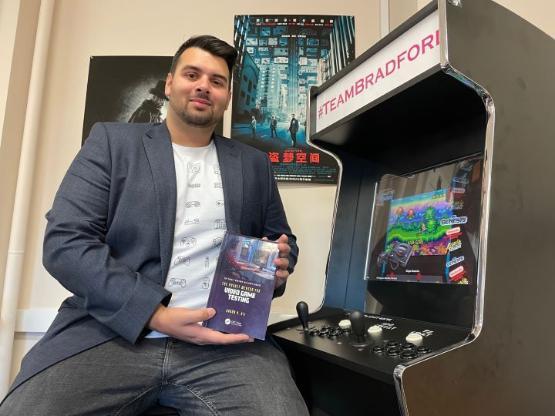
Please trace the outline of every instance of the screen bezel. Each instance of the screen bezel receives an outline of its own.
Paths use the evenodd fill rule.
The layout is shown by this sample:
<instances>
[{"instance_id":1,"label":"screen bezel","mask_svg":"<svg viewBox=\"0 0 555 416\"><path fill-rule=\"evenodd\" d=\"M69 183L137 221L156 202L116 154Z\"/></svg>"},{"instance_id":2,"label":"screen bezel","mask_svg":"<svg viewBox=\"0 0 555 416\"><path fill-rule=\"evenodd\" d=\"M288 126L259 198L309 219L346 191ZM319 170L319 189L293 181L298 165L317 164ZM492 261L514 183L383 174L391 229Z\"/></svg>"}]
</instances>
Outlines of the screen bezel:
<instances>
[{"instance_id":1,"label":"screen bezel","mask_svg":"<svg viewBox=\"0 0 555 416\"><path fill-rule=\"evenodd\" d=\"M479 254L479 243L475 240L475 254L473 272L473 276L468 284L425 283L421 282L385 280L373 279L370 274L370 263L373 258L373 233L376 219L376 201L379 196L379 187L381 179L389 173L385 173L378 178L374 185L374 195L372 199L372 211L366 250L366 257L364 273L366 284L365 311L369 313L376 313L393 316L398 316L439 323L447 323L465 327L471 327L473 322L473 315L475 296L477 288ZM482 187L484 161L482 155L475 154L469 156L400 176L407 177L458 163L462 161L478 159L477 163L480 163L480 176L477 181L479 200L472 200L477 204L472 208L476 213L475 234L478 238L482 219L480 217L483 194Z\"/></svg>"}]
</instances>

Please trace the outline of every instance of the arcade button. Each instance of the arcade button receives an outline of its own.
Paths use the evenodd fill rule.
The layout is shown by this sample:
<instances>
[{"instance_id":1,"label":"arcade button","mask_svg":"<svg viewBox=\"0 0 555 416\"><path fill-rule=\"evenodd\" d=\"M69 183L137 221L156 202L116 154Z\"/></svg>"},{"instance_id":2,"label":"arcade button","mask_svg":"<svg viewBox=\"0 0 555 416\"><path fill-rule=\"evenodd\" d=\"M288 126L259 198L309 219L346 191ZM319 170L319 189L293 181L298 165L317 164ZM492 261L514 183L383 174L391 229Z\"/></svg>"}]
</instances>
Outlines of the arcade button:
<instances>
[{"instance_id":1,"label":"arcade button","mask_svg":"<svg viewBox=\"0 0 555 416\"><path fill-rule=\"evenodd\" d=\"M387 348L386 352L388 356L398 356L402 353L401 352L400 348L396 347L390 347L388 348Z\"/></svg>"},{"instance_id":2,"label":"arcade button","mask_svg":"<svg viewBox=\"0 0 555 416\"><path fill-rule=\"evenodd\" d=\"M395 348L399 347L400 343L396 341L389 341L386 343L386 347L389 348Z\"/></svg>"},{"instance_id":3,"label":"arcade button","mask_svg":"<svg viewBox=\"0 0 555 416\"><path fill-rule=\"evenodd\" d=\"M342 335L343 333L340 329L336 328L338 329L331 330L329 333L328 337L337 337Z\"/></svg>"},{"instance_id":4,"label":"arcade button","mask_svg":"<svg viewBox=\"0 0 555 416\"><path fill-rule=\"evenodd\" d=\"M410 332L405 338L407 342L412 343L418 343L422 342L423 338L421 334L417 332Z\"/></svg>"},{"instance_id":5,"label":"arcade button","mask_svg":"<svg viewBox=\"0 0 555 416\"><path fill-rule=\"evenodd\" d=\"M367 331L369 335L376 335L381 334L383 330L381 326L377 325L373 325L369 327Z\"/></svg>"},{"instance_id":6,"label":"arcade button","mask_svg":"<svg viewBox=\"0 0 555 416\"><path fill-rule=\"evenodd\" d=\"M401 345L401 347L403 351L415 351L416 353L417 347L417 346L411 343L405 343Z\"/></svg>"},{"instance_id":7,"label":"arcade button","mask_svg":"<svg viewBox=\"0 0 555 416\"><path fill-rule=\"evenodd\" d=\"M417 348L417 352L420 354L424 354L428 353L432 351L431 348L423 346L421 346Z\"/></svg>"},{"instance_id":8,"label":"arcade button","mask_svg":"<svg viewBox=\"0 0 555 416\"><path fill-rule=\"evenodd\" d=\"M349 319L342 319L338 324L338 326L342 329L350 329L351 327L351 323Z\"/></svg>"},{"instance_id":9,"label":"arcade button","mask_svg":"<svg viewBox=\"0 0 555 416\"><path fill-rule=\"evenodd\" d=\"M417 357L418 355L416 351L403 351L401 354L401 358L406 359L412 359Z\"/></svg>"},{"instance_id":10,"label":"arcade button","mask_svg":"<svg viewBox=\"0 0 555 416\"><path fill-rule=\"evenodd\" d=\"M372 348L372 352L377 354L381 354L383 353L385 348L382 346L375 346Z\"/></svg>"}]
</instances>

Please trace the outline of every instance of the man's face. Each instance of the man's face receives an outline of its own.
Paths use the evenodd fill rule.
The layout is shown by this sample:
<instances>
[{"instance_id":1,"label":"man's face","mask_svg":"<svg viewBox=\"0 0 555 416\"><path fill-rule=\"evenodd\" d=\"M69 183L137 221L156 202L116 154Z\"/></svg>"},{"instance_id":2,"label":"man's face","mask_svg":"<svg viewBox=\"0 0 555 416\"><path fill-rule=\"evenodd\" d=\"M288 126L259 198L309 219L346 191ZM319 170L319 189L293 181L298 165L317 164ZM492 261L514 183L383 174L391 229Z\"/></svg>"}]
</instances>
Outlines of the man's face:
<instances>
[{"instance_id":1,"label":"man's face","mask_svg":"<svg viewBox=\"0 0 555 416\"><path fill-rule=\"evenodd\" d=\"M165 93L169 100L168 116L171 112L187 125L198 127L210 127L216 125L223 115L228 106L231 96L229 88L230 74L225 60L199 48L194 47L184 50L178 61L174 74L168 74L165 87Z\"/></svg>"}]
</instances>

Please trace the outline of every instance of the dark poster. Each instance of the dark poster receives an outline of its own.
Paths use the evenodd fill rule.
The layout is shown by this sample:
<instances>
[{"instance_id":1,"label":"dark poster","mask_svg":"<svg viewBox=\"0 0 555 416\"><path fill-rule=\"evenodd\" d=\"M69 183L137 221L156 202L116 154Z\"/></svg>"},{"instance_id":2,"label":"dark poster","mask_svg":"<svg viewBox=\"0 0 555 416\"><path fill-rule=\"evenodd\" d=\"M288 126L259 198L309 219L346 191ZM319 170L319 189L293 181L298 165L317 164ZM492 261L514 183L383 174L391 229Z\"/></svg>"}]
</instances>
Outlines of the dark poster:
<instances>
[{"instance_id":1,"label":"dark poster","mask_svg":"<svg viewBox=\"0 0 555 416\"><path fill-rule=\"evenodd\" d=\"M165 79L170 69L172 57L168 56L93 56L90 60L82 141L86 139L94 122L160 122L165 119L167 102L164 93ZM216 134L222 134L224 124L220 122L216 128Z\"/></svg>"},{"instance_id":2,"label":"dark poster","mask_svg":"<svg viewBox=\"0 0 555 416\"><path fill-rule=\"evenodd\" d=\"M235 17L235 46L240 54L234 74L231 137L256 147L268 153L277 180L293 182L336 183L338 168L334 159L307 144L306 139L307 106L311 86L320 85L355 58L354 16L332 16L242 15Z\"/></svg>"}]
</instances>

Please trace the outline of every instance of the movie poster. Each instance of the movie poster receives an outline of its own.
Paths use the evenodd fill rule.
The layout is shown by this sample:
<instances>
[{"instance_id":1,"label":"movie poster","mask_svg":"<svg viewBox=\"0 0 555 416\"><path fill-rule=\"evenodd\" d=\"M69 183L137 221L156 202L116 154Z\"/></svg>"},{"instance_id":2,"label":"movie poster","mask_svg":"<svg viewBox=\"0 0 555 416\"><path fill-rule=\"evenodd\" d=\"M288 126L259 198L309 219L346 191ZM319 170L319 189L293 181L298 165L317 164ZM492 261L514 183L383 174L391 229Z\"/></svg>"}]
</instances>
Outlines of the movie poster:
<instances>
[{"instance_id":1,"label":"movie poster","mask_svg":"<svg viewBox=\"0 0 555 416\"><path fill-rule=\"evenodd\" d=\"M172 56L92 56L90 61L82 139L82 143L86 139L94 122L120 122L143 123L147 122L158 123L165 119L167 108L167 100L164 93L164 88L166 77L170 69ZM216 133L221 135L223 131L223 125L221 121L216 128Z\"/></svg>"},{"instance_id":2,"label":"movie poster","mask_svg":"<svg viewBox=\"0 0 555 416\"><path fill-rule=\"evenodd\" d=\"M354 16L335 16L241 15L235 17L235 46L239 53L236 68L234 72L231 137L266 151L271 161L276 179L280 181L323 183L337 183L338 166L333 158L308 145L306 141L307 107L310 96L310 88L324 82L355 58L354 28Z\"/></svg>"}]
</instances>

